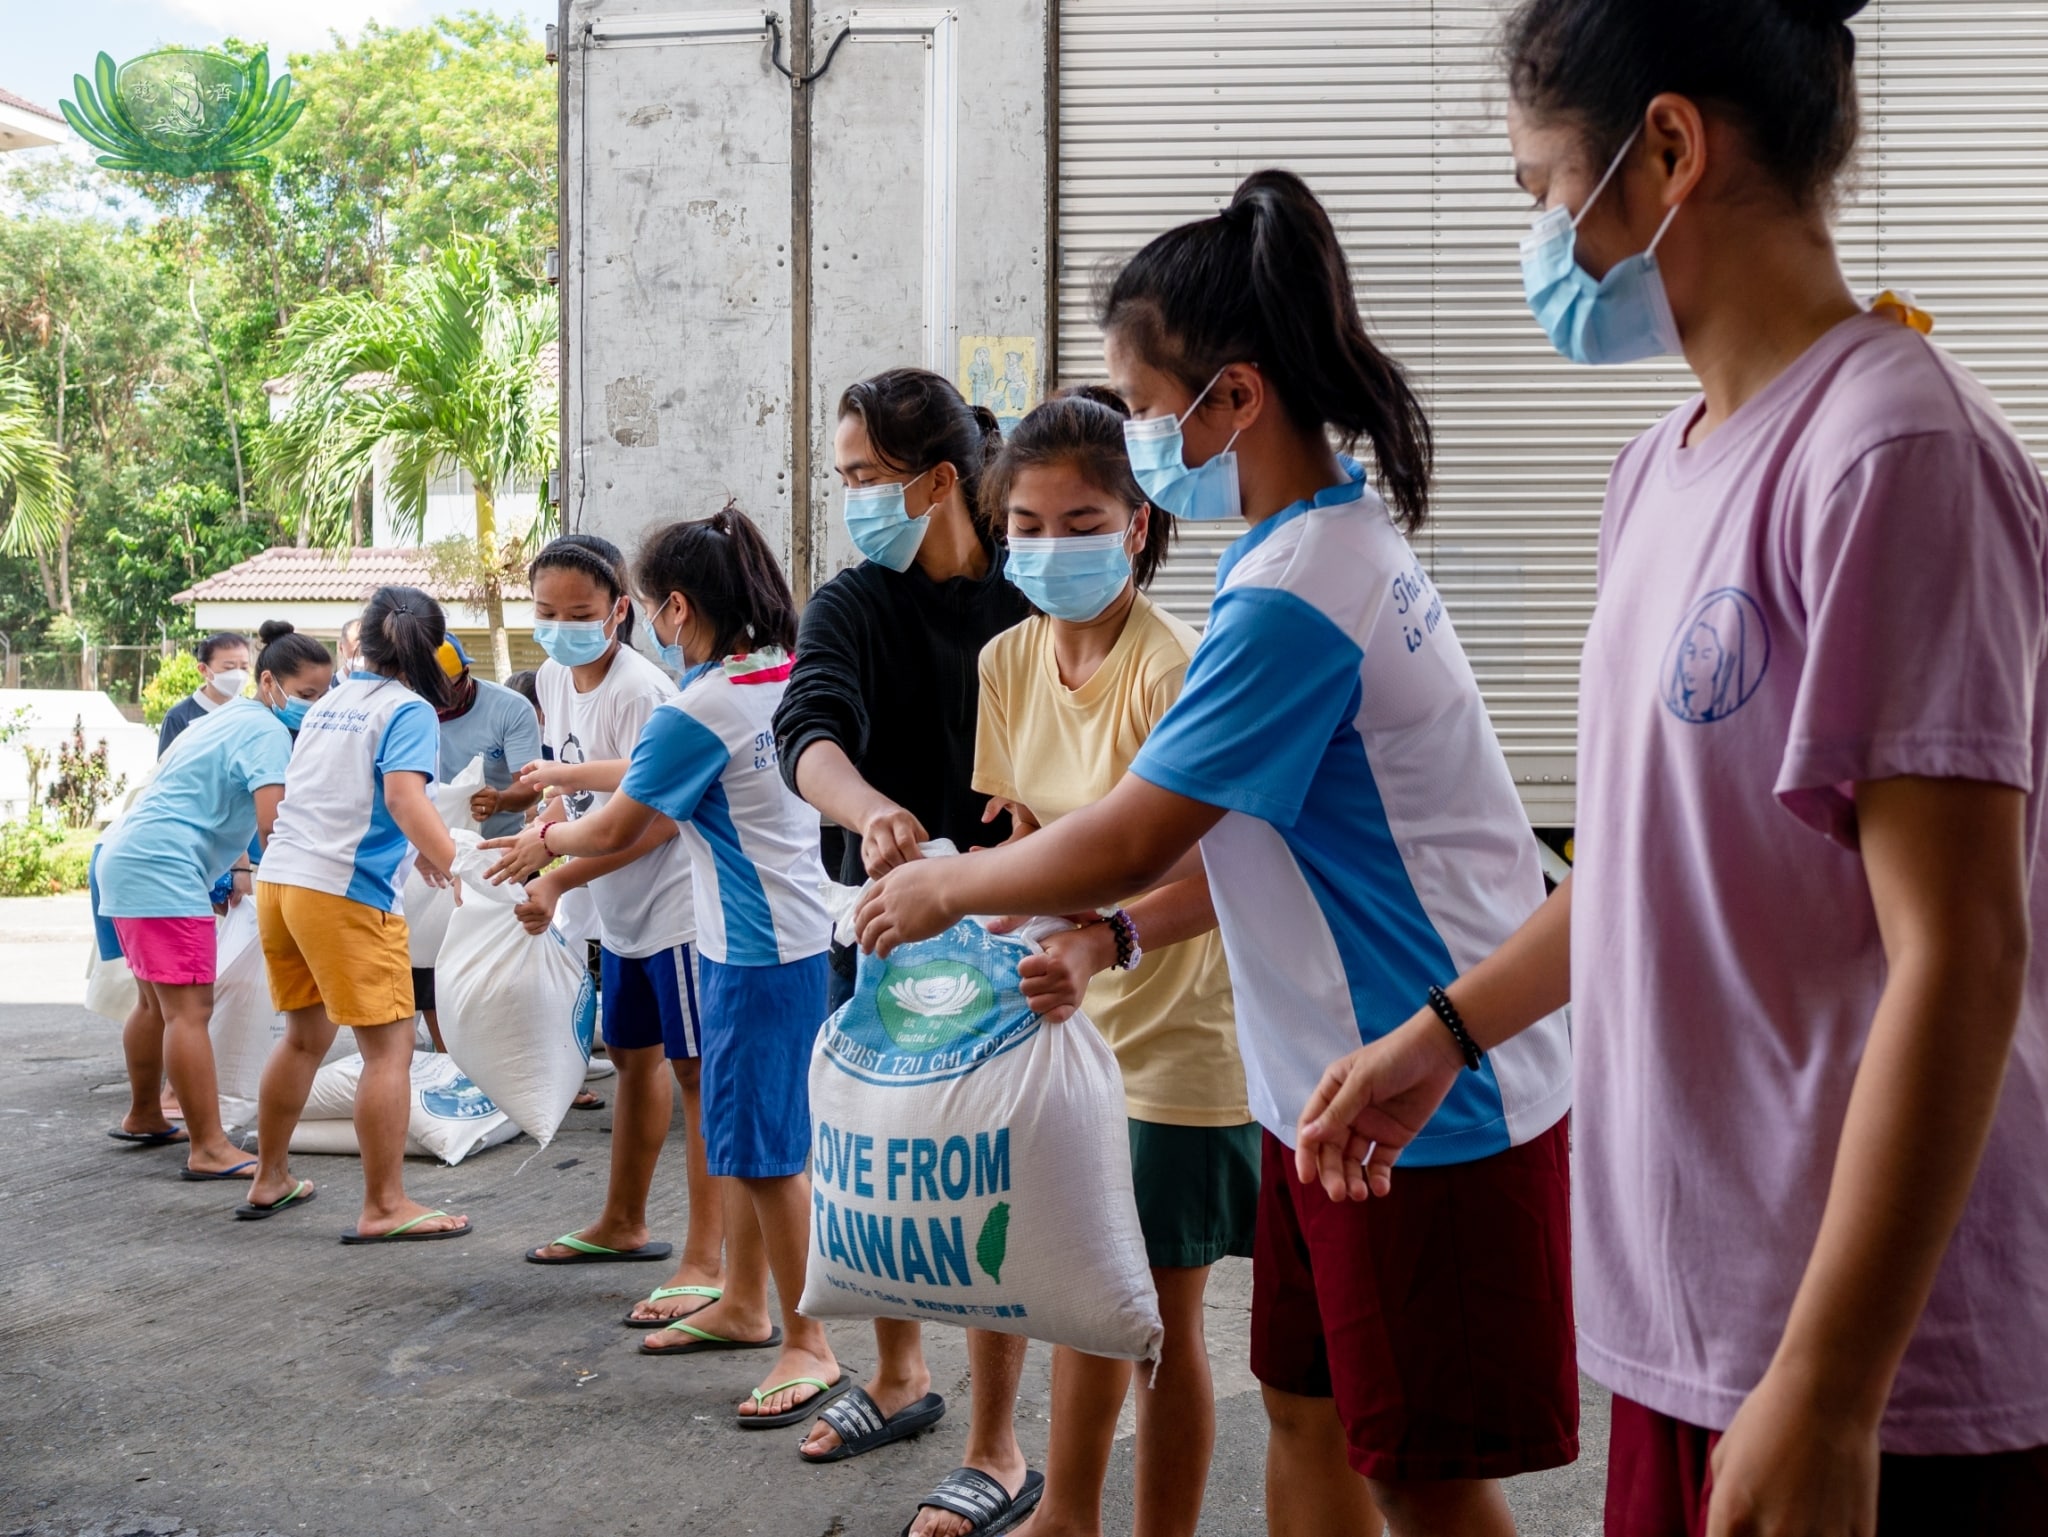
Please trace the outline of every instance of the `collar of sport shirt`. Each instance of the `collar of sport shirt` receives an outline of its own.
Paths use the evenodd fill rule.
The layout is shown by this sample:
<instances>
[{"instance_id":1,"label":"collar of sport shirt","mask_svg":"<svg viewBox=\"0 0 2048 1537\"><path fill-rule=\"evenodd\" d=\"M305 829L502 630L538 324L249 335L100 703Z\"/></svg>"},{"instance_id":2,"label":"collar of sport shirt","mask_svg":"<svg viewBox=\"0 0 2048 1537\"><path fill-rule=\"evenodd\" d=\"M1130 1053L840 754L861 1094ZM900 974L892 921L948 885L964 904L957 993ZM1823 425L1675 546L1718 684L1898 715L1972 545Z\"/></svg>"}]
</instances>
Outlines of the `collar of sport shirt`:
<instances>
[{"instance_id":1,"label":"collar of sport shirt","mask_svg":"<svg viewBox=\"0 0 2048 1537\"><path fill-rule=\"evenodd\" d=\"M761 684L788 680L793 668L795 656L779 647L770 647L757 651L728 657L720 664L727 678L736 685Z\"/></svg>"}]
</instances>

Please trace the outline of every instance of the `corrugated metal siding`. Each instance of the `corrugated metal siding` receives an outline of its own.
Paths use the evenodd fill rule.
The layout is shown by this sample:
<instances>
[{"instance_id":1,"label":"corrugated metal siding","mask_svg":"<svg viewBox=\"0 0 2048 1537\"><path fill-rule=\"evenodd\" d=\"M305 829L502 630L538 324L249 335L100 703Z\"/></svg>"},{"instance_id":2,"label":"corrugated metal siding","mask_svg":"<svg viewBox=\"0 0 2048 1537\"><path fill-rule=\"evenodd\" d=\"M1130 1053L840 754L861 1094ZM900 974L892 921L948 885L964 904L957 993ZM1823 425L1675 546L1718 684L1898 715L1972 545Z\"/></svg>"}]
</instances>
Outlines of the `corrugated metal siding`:
<instances>
[{"instance_id":1,"label":"corrugated metal siding","mask_svg":"<svg viewBox=\"0 0 2048 1537\"><path fill-rule=\"evenodd\" d=\"M1512 182L1493 47L1502 8L1491 3L1243 0L1227 9L1189 10L1169 0L1061 0L1059 80L1060 375L1064 383L1101 377L1092 292L1102 271L1164 228L1214 211L1244 174L1270 164L1298 170L1327 203L1348 252L1362 307L1384 343L1411 368L1429 403L1440 444L1436 515L1416 545L1441 586L1533 819L1543 826L1571 823L1578 656L1592 602L1596 525L1608 469L1620 446L1694 389L1679 359L1591 371L1557 359L1522 303L1517 248L1532 211ZM1858 22L1867 119L1864 176L1841 225L1844 265L1860 293L1883 281L1913 288L1941 322L1937 336L1985 379L2038 453L2048 439L2048 133L2048 4L1880 0ZM1199 623L1230 527L1193 530L1154 591Z\"/></svg>"}]
</instances>

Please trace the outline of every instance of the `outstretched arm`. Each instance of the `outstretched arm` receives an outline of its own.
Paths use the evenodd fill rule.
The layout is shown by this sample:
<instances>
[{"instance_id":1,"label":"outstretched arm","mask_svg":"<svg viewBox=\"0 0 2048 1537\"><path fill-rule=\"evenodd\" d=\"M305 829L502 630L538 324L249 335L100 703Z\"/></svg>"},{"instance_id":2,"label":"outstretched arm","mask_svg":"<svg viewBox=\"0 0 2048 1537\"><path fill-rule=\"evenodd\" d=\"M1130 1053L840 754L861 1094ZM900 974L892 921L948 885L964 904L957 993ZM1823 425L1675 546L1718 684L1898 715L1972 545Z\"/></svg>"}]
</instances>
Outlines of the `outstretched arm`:
<instances>
[{"instance_id":1,"label":"outstretched arm","mask_svg":"<svg viewBox=\"0 0 2048 1537\"><path fill-rule=\"evenodd\" d=\"M627 795L618 792L592 814L570 822L538 822L512 837L484 841L483 847L505 851L487 875L493 884L527 879L560 857L579 858L620 854L632 849L660 813Z\"/></svg>"},{"instance_id":2,"label":"outstretched arm","mask_svg":"<svg viewBox=\"0 0 2048 1537\"><path fill-rule=\"evenodd\" d=\"M864 897L855 915L862 948L885 955L897 945L932 936L969 913L1065 914L1083 912L1155 886L1224 814L1221 809L1162 789L1128 773L1101 802L1065 817L1049 828L996 848L940 860L922 860L888 871Z\"/></svg>"}]
</instances>

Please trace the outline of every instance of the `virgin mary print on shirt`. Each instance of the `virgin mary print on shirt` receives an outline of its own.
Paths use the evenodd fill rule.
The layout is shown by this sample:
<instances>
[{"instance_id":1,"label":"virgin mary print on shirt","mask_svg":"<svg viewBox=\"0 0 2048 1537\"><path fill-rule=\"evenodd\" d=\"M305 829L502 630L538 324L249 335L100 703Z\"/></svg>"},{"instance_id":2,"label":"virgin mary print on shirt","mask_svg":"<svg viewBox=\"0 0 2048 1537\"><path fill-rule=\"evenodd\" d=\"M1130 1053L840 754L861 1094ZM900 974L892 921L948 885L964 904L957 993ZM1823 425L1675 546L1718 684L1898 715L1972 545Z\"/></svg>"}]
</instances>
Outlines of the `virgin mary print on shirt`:
<instances>
[{"instance_id":1,"label":"virgin mary print on shirt","mask_svg":"<svg viewBox=\"0 0 2048 1537\"><path fill-rule=\"evenodd\" d=\"M1665 704L1679 718L1693 724L1710 724L1731 715L1751 699L1769 664L1770 637L1758 604L1746 593L1733 587L1708 592L1689 612L1670 645L1664 666Z\"/></svg>"}]
</instances>

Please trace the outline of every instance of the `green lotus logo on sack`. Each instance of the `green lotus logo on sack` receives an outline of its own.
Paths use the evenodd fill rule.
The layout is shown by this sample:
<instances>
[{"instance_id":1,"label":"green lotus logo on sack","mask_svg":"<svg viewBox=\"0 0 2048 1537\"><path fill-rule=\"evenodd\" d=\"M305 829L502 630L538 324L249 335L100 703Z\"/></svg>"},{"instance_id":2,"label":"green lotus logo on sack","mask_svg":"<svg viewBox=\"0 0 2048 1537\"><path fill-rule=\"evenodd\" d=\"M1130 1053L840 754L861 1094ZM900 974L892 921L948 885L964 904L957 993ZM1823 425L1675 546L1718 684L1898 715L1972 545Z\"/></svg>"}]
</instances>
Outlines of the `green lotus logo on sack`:
<instances>
[{"instance_id":1,"label":"green lotus logo on sack","mask_svg":"<svg viewBox=\"0 0 2048 1537\"><path fill-rule=\"evenodd\" d=\"M170 48L148 53L117 67L107 53L98 54L94 78L74 76L75 100L58 104L67 122L86 141L104 152L96 163L110 169L193 176L220 171L267 170L270 162L259 152L280 141L304 111L304 99L292 100L292 80L286 74L271 82L267 51L259 51L245 63L211 50Z\"/></svg>"},{"instance_id":2,"label":"green lotus logo on sack","mask_svg":"<svg viewBox=\"0 0 2048 1537\"><path fill-rule=\"evenodd\" d=\"M997 936L971 920L883 957L860 955L854 995L818 1034L809 1081L812 1128L812 1234L801 1313L813 1317L895 1317L1024 1334L1100 1355L1147 1360L1156 1354L1161 1326L1133 1198L1123 1084L1110 1048L1083 1015L1048 1027L1023 1000L1017 966L1037 949L1030 930Z\"/></svg>"}]
</instances>

